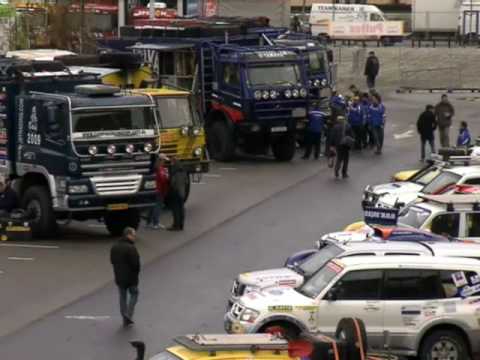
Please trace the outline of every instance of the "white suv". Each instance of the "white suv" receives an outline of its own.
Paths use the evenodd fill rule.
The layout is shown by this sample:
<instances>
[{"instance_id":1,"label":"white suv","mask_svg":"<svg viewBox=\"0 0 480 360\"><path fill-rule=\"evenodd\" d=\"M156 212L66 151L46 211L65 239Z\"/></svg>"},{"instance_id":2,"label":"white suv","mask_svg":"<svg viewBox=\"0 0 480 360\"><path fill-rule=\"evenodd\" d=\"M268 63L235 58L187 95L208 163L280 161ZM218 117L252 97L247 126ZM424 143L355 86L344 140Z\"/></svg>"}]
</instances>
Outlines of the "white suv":
<instances>
[{"instance_id":1,"label":"white suv","mask_svg":"<svg viewBox=\"0 0 480 360\"><path fill-rule=\"evenodd\" d=\"M467 360L480 351L480 261L474 259L418 256L355 256L330 261L300 288L275 287L247 294L234 304L225 317L225 329L229 332L264 332L273 326L283 327L286 332L295 333L302 331L319 331L333 336L338 320L346 316L355 316L363 319L366 325L370 345L374 349L384 349L388 347L395 353L402 355L419 356L421 360L441 359L458 360Z\"/></svg>"}]
</instances>

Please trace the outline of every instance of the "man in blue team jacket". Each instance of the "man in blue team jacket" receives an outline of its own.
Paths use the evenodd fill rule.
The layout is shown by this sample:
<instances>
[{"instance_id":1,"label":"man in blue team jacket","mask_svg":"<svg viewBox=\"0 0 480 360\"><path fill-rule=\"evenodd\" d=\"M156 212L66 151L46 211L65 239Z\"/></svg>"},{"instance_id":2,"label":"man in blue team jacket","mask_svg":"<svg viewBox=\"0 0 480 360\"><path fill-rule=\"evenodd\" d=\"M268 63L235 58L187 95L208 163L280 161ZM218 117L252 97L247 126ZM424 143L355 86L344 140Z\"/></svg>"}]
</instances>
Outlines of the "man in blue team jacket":
<instances>
[{"instance_id":1,"label":"man in blue team jacket","mask_svg":"<svg viewBox=\"0 0 480 360\"><path fill-rule=\"evenodd\" d=\"M354 134L355 140L355 147L357 150L361 150L363 145L365 142L364 136L365 138L364 131L365 123L364 114L363 110L360 104L360 99L357 97L353 97L352 103L349 107L348 112L348 121Z\"/></svg>"},{"instance_id":2,"label":"man in blue team jacket","mask_svg":"<svg viewBox=\"0 0 480 360\"><path fill-rule=\"evenodd\" d=\"M313 148L314 148L314 155L315 159L318 159L320 155L321 139L324 126L325 113L321 112L317 103L314 110L310 111L308 117L309 119L305 135L305 153L302 159L309 159Z\"/></svg>"}]
</instances>

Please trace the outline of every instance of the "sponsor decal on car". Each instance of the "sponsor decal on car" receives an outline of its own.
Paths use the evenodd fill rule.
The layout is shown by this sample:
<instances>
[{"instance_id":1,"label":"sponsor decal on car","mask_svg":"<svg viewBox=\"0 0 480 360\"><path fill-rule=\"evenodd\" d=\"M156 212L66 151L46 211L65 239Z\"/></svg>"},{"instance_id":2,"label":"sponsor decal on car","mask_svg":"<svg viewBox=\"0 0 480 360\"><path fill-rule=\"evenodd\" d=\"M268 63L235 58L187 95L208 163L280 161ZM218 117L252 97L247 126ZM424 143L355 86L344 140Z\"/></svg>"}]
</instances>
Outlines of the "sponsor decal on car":
<instances>
[{"instance_id":1,"label":"sponsor decal on car","mask_svg":"<svg viewBox=\"0 0 480 360\"><path fill-rule=\"evenodd\" d=\"M293 311L293 307L288 305L277 305L275 306L270 306L268 307L268 311L275 312L291 312Z\"/></svg>"}]
</instances>

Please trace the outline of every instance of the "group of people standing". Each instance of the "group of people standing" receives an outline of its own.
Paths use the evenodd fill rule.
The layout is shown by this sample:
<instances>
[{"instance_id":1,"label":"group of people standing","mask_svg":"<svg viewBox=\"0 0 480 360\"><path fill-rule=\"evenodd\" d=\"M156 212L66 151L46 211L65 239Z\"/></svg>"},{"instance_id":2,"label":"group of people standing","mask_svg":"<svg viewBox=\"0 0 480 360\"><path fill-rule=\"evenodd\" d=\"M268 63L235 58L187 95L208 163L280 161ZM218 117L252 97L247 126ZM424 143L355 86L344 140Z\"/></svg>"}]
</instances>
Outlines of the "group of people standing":
<instances>
[{"instance_id":1,"label":"group of people standing","mask_svg":"<svg viewBox=\"0 0 480 360\"><path fill-rule=\"evenodd\" d=\"M449 100L447 95L443 94L439 103L435 106L430 104L426 106L425 110L421 113L417 121L417 130L420 136L421 146L421 161L424 161L426 157L426 145L429 145L431 153L435 153L435 132L438 128L440 142L440 146L444 148L450 147L450 129L453 123L453 118L455 114L455 109ZM468 147L471 143L471 136L469 131L467 122L461 120L460 124L456 144L457 147Z\"/></svg>"},{"instance_id":2,"label":"group of people standing","mask_svg":"<svg viewBox=\"0 0 480 360\"><path fill-rule=\"evenodd\" d=\"M384 138L384 130L386 115L385 107L379 94L373 90L368 93L361 93L355 85L351 85L350 90L353 94L347 99L341 94L334 92L330 100L331 116L327 117L320 109L318 103L310 113L305 135L305 152L302 158L306 160L310 158L313 149L315 159L318 159L321 153L321 146L322 138L325 137L325 148L324 155L329 158L329 165L334 168L335 177L339 178L341 169L343 179L348 177L348 168L350 149L361 150L367 148L374 148L377 155L382 153Z\"/></svg>"}]
</instances>

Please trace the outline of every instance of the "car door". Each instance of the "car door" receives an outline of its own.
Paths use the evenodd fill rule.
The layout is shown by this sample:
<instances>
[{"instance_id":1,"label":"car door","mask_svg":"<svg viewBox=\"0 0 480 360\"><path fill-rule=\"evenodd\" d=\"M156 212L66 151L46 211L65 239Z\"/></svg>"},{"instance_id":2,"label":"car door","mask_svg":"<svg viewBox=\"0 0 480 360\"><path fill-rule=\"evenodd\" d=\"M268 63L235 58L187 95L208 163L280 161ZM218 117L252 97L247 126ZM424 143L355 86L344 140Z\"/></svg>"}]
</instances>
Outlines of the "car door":
<instances>
[{"instance_id":1,"label":"car door","mask_svg":"<svg viewBox=\"0 0 480 360\"><path fill-rule=\"evenodd\" d=\"M440 213L434 216L429 224L425 224L421 229L426 229L431 231L432 233L445 236L458 237L460 236L460 214L453 212L447 212L443 213Z\"/></svg>"},{"instance_id":2,"label":"car door","mask_svg":"<svg viewBox=\"0 0 480 360\"><path fill-rule=\"evenodd\" d=\"M370 345L374 348L378 348L382 345L383 319L383 305L380 300L381 288L383 274L383 270L358 270L348 272L344 275L325 293L319 301L319 306L317 322L319 331L332 335L335 333L336 327L340 319L346 317L357 317L363 320L366 326Z\"/></svg>"},{"instance_id":3,"label":"car door","mask_svg":"<svg viewBox=\"0 0 480 360\"><path fill-rule=\"evenodd\" d=\"M425 314L428 310L428 303L433 300L443 298L439 276L438 270L422 269L392 269L390 270L385 270L385 273L382 297L384 305L384 331L388 332L389 336L389 345L391 349L398 349L414 348L415 340L424 319Z\"/></svg>"}]
</instances>

